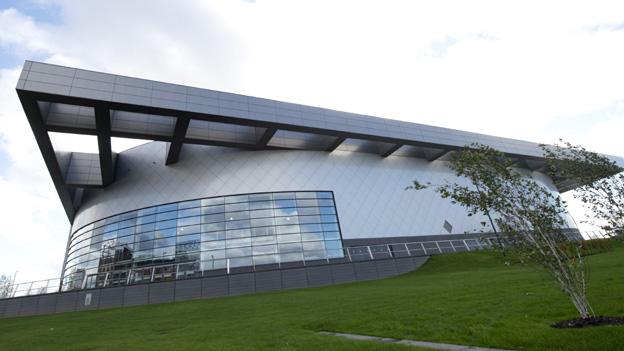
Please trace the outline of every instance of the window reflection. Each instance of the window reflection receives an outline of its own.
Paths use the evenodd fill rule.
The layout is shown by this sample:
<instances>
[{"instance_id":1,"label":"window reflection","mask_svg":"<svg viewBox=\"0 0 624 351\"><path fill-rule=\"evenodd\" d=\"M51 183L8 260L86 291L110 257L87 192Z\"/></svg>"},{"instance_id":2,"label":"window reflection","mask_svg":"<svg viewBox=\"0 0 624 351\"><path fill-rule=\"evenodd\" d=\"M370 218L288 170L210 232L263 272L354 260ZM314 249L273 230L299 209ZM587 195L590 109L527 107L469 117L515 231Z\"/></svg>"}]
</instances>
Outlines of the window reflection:
<instances>
[{"instance_id":1,"label":"window reflection","mask_svg":"<svg viewBox=\"0 0 624 351\"><path fill-rule=\"evenodd\" d=\"M121 214L92 223L76 231L72 236L67 258L65 274L68 282L80 280L92 274L94 278L86 279L92 285L102 284L98 273L115 272L119 281L129 278L118 271L163 264L183 263L186 268L207 270L308 260L323 260L344 257L339 226L332 192L304 191L241 195L186 201L178 203L162 205ZM172 273L163 271L161 277ZM140 279L140 273L132 279Z\"/></svg>"}]
</instances>

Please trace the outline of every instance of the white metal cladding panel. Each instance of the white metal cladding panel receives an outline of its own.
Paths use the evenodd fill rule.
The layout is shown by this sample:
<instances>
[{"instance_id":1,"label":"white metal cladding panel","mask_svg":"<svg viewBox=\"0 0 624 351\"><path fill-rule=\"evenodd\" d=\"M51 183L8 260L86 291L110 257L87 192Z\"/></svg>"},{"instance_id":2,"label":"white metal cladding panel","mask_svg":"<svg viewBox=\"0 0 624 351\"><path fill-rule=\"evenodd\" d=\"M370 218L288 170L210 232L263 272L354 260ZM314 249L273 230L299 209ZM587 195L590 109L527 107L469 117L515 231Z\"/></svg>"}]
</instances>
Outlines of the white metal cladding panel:
<instances>
[{"instance_id":1,"label":"white metal cladding panel","mask_svg":"<svg viewBox=\"0 0 624 351\"><path fill-rule=\"evenodd\" d=\"M185 145L178 163L171 166L163 166L166 143L153 142L128 150L118 156L117 181L103 190L94 190L85 198L74 223L74 230L99 219L126 211L160 204L197 198L245 193L305 190L333 190L343 236L347 239L359 238L446 234L443 225L445 220L452 224L454 234L479 231L484 218L467 217L464 209L441 198L431 190L409 191L404 190L415 179L424 182L441 183L444 179L457 180L444 161L429 162L419 159L395 156L384 158L374 155L354 152L336 151L331 153L311 151L245 151L235 149L194 145ZM538 180L552 186L549 178L541 176Z\"/></svg>"}]
</instances>

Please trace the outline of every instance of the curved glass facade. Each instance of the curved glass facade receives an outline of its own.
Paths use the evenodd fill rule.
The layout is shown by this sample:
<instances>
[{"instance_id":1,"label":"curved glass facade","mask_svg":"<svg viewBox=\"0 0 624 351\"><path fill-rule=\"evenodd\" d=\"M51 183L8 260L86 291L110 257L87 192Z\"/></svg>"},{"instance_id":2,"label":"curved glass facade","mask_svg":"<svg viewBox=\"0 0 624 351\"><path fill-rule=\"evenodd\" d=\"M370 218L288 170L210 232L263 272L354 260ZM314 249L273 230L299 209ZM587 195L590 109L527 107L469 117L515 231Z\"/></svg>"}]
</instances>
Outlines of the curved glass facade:
<instances>
[{"instance_id":1,"label":"curved glass facade","mask_svg":"<svg viewBox=\"0 0 624 351\"><path fill-rule=\"evenodd\" d=\"M141 278L141 267L149 267L176 264L176 270L201 271L284 263L342 258L343 254L340 230L332 192L324 191L261 193L207 198L155 206L121 214L92 223L74 232L71 237L64 274L64 289L120 284Z\"/></svg>"}]
</instances>

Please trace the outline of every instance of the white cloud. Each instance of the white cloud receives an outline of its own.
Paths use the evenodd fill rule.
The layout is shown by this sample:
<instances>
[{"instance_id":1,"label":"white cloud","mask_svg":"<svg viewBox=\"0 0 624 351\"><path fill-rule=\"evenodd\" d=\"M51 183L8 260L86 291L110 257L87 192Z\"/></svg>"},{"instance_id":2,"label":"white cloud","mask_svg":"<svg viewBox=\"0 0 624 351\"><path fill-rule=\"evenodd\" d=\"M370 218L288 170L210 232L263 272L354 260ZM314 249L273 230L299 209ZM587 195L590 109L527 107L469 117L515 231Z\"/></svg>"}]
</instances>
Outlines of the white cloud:
<instances>
[{"instance_id":1,"label":"white cloud","mask_svg":"<svg viewBox=\"0 0 624 351\"><path fill-rule=\"evenodd\" d=\"M623 145L618 132L623 130L624 112L621 107L624 53L624 5L620 2L521 1L513 2L487 1L447 1L425 2L403 1L184 1L172 6L170 1L129 2L125 1L90 2L57 0L45 2L61 8L59 24L44 24L13 9L0 10L0 50L25 59L44 56L49 62L295 102L534 141L551 142L562 136L602 152L622 155ZM32 208L21 201L1 215L2 222L15 222L17 205L30 216L45 219L56 215L50 242L65 244L66 228L56 195L14 91L18 68L0 70L0 148L11 157L11 167L2 171L2 198L18 197L41 204ZM66 148L84 148L83 138L64 138L58 141ZM115 139L114 148L125 148L134 144ZM0 270L11 266L0 254ZM59 262L63 248L51 255L54 262ZM11 256L22 266L28 261Z\"/></svg>"}]
</instances>

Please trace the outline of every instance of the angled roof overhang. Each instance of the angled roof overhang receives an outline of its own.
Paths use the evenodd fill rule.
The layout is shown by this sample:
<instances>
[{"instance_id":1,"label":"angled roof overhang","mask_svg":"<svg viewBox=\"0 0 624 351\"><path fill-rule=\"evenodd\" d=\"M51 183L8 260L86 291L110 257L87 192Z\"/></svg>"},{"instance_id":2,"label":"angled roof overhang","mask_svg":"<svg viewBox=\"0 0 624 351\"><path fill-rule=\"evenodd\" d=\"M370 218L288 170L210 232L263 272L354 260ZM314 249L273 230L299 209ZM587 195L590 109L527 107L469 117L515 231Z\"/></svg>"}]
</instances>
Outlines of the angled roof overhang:
<instances>
[{"instance_id":1,"label":"angled roof overhang","mask_svg":"<svg viewBox=\"0 0 624 351\"><path fill-rule=\"evenodd\" d=\"M503 152L520 167L543 171L545 165L539 145L535 143L338 111L204 89L35 62L26 61L17 85L17 92L62 203L71 223L80 204L83 189L91 187L105 187L115 181L115 155L111 150L111 137L120 137L161 141L169 143L165 164L176 164L184 144L213 145L254 150L291 149L328 151L341 150L375 153L383 157L394 155L417 157L432 161L446 158L450 152L476 142L490 146ZM97 137L99 153L94 154L58 152L54 150L48 132L58 132L91 135ZM563 180L555 180L560 192L572 189L575 185Z\"/></svg>"}]
</instances>

